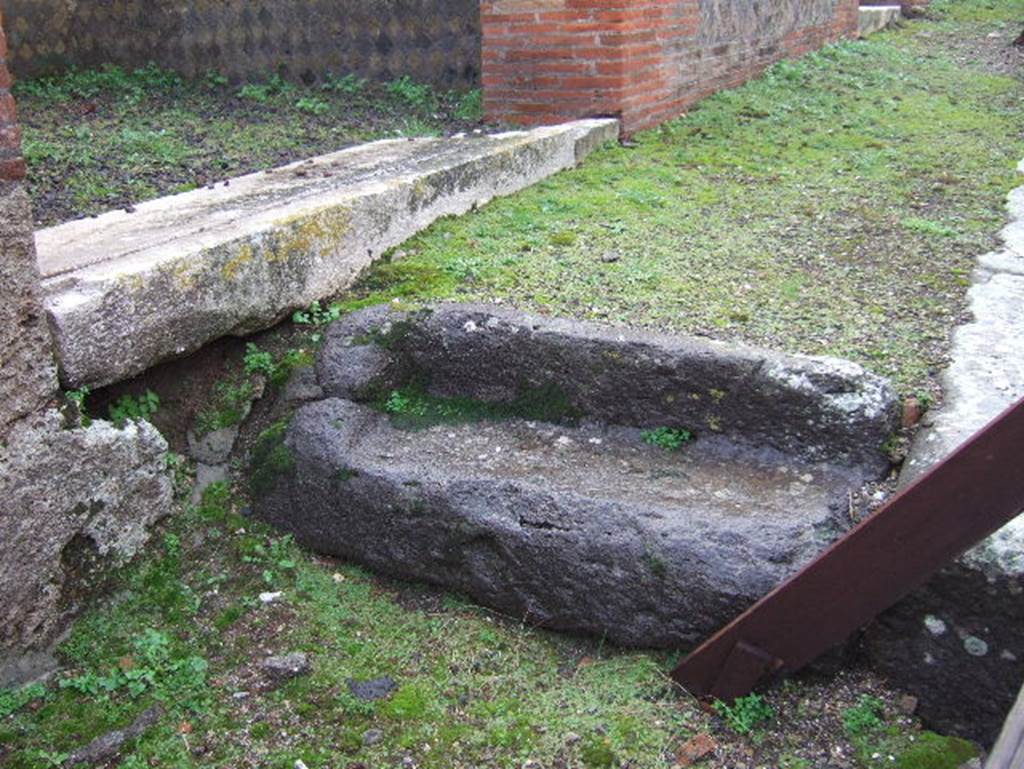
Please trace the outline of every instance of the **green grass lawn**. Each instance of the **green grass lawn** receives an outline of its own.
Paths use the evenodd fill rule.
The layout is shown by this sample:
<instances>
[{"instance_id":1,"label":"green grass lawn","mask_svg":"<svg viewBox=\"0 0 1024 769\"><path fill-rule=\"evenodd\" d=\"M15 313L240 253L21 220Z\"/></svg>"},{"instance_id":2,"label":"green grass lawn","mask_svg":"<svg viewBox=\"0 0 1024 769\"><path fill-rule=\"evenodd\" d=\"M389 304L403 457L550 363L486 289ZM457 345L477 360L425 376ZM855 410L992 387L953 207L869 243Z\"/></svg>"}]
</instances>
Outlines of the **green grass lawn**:
<instances>
[{"instance_id":1,"label":"green grass lawn","mask_svg":"<svg viewBox=\"0 0 1024 769\"><path fill-rule=\"evenodd\" d=\"M916 22L867 42L839 44L800 61L777 65L764 79L707 101L685 118L638 136L636 148L606 148L580 168L463 218L439 223L373 270L340 303L345 307L385 300L496 299L541 311L753 342L796 351L845 355L893 377L905 393L932 389L953 326L961 317L972 263L1002 224L1002 197L1018 181L1012 168L1024 151L1024 85L1001 54L1024 17L1023 0L935 2L940 19ZM599 641L539 631L472 605L460 596L377 578L354 566L315 557L242 515L248 503L243 492L219 484L201 504L169 522L147 554L115 575L110 592L80 619L59 651L63 669L46 684L0 692L0 765L16 769L59 766L70 752L160 702L165 711L156 726L125 745L118 767L294 767L300 759L311 769L498 767L670 768L681 745L697 733L709 733L720 747L702 766L813 769L827 764L837 746L857 768L956 769L972 748L926 732L895 706L895 694L863 670L775 687L737 716L705 709L671 686L667 674L678 655L618 650ZM313 671L274 691L261 691L255 665L266 655L298 650L312 654ZM390 675L399 688L386 700L367 704L351 695L347 682ZM281 601L265 605L257 598L262 591L283 591ZM308 327L288 330L311 342Z\"/></svg>"},{"instance_id":2,"label":"green grass lawn","mask_svg":"<svg viewBox=\"0 0 1024 769\"><path fill-rule=\"evenodd\" d=\"M414 302L438 299L499 300L542 312L741 341L797 352L846 356L892 378L904 393L935 390L934 374L945 363L951 329L963 319L966 291L976 256L991 248L1005 218L1004 195L1022 181L1014 169L1024 152L1024 86L1019 75L995 74L985 56L1007 47L1024 18L1022 1L954 2L935 3L946 21L915 22L867 41L837 44L796 62L779 63L759 80L704 101L684 118L636 137L637 147L606 149L580 167L466 217L441 222L399 249L400 255L367 274L355 296L370 303L397 297ZM964 52L955 47L969 37L974 45Z\"/></svg>"},{"instance_id":3,"label":"green grass lawn","mask_svg":"<svg viewBox=\"0 0 1024 769\"><path fill-rule=\"evenodd\" d=\"M480 91L439 93L406 77L381 85L352 77L330 78L316 88L298 86L277 78L233 87L215 73L200 81L184 81L176 74L151 65L130 72L116 67L71 72L17 83L15 88L24 134L23 148L29 170L29 187L39 225L50 225L196 187L382 137L435 135L474 127L480 120Z\"/></svg>"}]
</instances>

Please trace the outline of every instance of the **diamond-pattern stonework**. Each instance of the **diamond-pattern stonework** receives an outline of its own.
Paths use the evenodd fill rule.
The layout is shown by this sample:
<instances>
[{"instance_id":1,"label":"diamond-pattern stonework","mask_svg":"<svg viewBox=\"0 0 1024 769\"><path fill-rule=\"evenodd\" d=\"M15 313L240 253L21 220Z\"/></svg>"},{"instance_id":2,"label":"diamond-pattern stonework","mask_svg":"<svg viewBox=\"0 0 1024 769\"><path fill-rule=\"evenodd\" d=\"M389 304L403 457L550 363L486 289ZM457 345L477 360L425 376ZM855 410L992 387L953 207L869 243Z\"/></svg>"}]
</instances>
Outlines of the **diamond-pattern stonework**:
<instances>
[{"instance_id":1,"label":"diamond-pattern stonework","mask_svg":"<svg viewBox=\"0 0 1024 769\"><path fill-rule=\"evenodd\" d=\"M350 73L383 81L407 75L443 88L478 84L480 68L479 0L192 0L175 0L102 2L98 0L7 0L5 10L11 46L10 64L16 76L26 77L73 64L85 67L111 63L137 67L152 61L195 78L215 69L235 80L256 79L275 73L312 83L327 74L342 75Z\"/></svg>"}]
</instances>

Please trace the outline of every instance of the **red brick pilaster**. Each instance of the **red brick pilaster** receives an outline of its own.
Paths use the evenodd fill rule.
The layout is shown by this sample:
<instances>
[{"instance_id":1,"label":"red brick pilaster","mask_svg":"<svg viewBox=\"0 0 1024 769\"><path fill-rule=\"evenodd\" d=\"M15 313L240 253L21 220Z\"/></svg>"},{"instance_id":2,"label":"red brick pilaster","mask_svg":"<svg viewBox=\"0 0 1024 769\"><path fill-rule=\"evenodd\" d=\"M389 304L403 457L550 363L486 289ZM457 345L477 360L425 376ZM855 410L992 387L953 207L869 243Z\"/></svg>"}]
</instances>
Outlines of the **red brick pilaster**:
<instances>
[{"instance_id":1,"label":"red brick pilaster","mask_svg":"<svg viewBox=\"0 0 1024 769\"><path fill-rule=\"evenodd\" d=\"M12 84L7 65L7 43L3 28L2 10L0 12L0 181L16 181L24 178L26 170L24 161L21 154L21 135L17 120L16 106L10 89Z\"/></svg>"},{"instance_id":2,"label":"red brick pilaster","mask_svg":"<svg viewBox=\"0 0 1024 769\"><path fill-rule=\"evenodd\" d=\"M619 117L627 134L677 116L690 104L720 89L740 84L780 58L798 55L837 38L856 33L858 0L840 0L831 22L817 26L805 25L791 32L764 30L764 40L737 39L701 44L700 0L481 0L484 104L488 118L526 125L552 123L584 117L608 115Z\"/></svg>"}]
</instances>

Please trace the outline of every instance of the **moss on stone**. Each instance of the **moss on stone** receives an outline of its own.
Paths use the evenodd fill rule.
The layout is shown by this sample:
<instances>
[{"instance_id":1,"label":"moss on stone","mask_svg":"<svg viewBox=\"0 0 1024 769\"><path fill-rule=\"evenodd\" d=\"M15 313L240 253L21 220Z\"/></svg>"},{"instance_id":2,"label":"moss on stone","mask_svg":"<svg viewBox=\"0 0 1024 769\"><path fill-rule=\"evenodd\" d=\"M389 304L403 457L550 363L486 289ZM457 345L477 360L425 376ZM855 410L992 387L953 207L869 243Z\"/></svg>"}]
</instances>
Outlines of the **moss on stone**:
<instances>
[{"instance_id":1,"label":"moss on stone","mask_svg":"<svg viewBox=\"0 0 1024 769\"><path fill-rule=\"evenodd\" d=\"M289 473L294 467L294 457L285 443L288 421L282 421L276 423L260 434L253 448L250 469L250 489L253 496L260 496L271 491L280 476Z\"/></svg>"},{"instance_id":2,"label":"moss on stone","mask_svg":"<svg viewBox=\"0 0 1024 769\"><path fill-rule=\"evenodd\" d=\"M523 419L555 423L574 423L583 415L563 390L553 384L536 387L522 386L514 399L504 402L485 401L463 396L443 397L430 394L426 382L419 380L389 392L371 402L372 407L391 415L393 424L402 429L424 429L440 424L461 424L485 421L500 421L514 419Z\"/></svg>"}]
</instances>

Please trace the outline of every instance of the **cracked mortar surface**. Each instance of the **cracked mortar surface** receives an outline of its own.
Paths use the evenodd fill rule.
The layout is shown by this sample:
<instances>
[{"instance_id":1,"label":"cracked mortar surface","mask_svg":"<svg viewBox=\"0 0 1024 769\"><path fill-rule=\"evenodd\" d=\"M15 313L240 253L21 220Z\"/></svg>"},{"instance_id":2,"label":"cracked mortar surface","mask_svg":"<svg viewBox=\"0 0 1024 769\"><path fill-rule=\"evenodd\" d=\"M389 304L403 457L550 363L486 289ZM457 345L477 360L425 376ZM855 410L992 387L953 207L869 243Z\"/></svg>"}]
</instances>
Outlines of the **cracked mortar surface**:
<instances>
[{"instance_id":1,"label":"cracked mortar surface","mask_svg":"<svg viewBox=\"0 0 1024 769\"><path fill-rule=\"evenodd\" d=\"M940 729L968 736L987 744L993 742L1024 678L1024 516L1019 516L931 579L928 584L879 617L865 634L865 648L873 663L895 684L919 696L921 715ZM941 407L927 414L902 471L901 484L912 482L1024 395L1024 188L1013 189L1008 198L1009 224L1001 231L1002 249L980 256L968 294L973 320L954 331L950 367L940 376L945 396ZM1023 445L1006 472L1019 472L1024 458Z\"/></svg>"}]
</instances>

